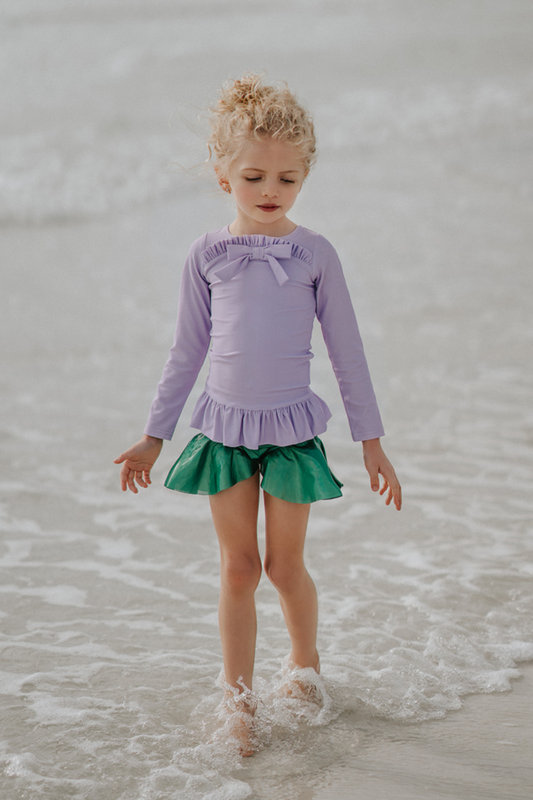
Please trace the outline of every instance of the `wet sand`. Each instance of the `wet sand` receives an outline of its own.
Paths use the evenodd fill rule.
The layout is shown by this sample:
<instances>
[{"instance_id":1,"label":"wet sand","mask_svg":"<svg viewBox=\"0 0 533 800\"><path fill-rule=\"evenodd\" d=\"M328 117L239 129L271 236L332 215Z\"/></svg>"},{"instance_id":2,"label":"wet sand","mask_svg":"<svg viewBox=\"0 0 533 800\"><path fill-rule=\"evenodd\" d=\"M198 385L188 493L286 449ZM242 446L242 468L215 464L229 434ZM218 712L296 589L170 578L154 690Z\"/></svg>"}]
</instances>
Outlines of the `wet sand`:
<instances>
[{"instance_id":1,"label":"wet sand","mask_svg":"<svg viewBox=\"0 0 533 800\"><path fill-rule=\"evenodd\" d=\"M529 716L533 701L533 666L522 667L523 677L513 684L512 692L495 695L481 695L465 697L461 710L449 714L446 719L418 724L411 727L383 725L380 731L367 736L364 724L354 718L354 727L358 732L358 743L348 747L349 754L319 779L311 794L300 796L315 800L350 800L355 794L361 800L480 800L526 800L531 797L533 774L530 758L533 746L533 732Z\"/></svg>"}]
</instances>

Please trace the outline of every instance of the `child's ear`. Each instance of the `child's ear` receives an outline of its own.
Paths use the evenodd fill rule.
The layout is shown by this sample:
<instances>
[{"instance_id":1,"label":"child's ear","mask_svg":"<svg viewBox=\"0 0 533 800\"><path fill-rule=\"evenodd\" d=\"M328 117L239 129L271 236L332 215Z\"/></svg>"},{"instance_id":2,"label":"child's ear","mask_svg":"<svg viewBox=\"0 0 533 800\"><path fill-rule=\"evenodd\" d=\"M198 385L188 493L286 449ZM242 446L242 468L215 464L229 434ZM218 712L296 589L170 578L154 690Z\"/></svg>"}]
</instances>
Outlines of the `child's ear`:
<instances>
[{"instance_id":1,"label":"child's ear","mask_svg":"<svg viewBox=\"0 0 533 800\"><path fill-rule=\"evenodd\" d=\"M227 193L231 193L231 188L228 180L227 180L216 166L215 170L217 177L218 182L221 188Z\"/></svg>"}]
</instances>

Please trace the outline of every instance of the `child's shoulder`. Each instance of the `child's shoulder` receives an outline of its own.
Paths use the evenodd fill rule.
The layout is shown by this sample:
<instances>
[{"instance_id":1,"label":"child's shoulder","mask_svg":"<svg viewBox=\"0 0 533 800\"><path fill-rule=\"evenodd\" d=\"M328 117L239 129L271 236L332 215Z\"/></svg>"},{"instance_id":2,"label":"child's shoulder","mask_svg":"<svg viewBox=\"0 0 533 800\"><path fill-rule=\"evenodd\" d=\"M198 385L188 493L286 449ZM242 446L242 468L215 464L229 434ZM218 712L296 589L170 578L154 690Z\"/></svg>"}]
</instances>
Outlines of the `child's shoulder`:
<instances>
[{"instance_id":1,"label":"child's shoulder","mask_svg":"<svg viewBox=\"0 0 533 800\"><path fill-rule=\"evenodd\" d=\"M228 226L206 233L194 240L190 247L190 254L200 254L210 246L226 238L230 238L230 234L228 232Z\"/></svg>"},{"instance_id":2,"label":"child's shoulder","mask_svg":"<svg viewBox=\"0 0 533 800\"><path fill-rule=\"evenodd\" d=\"M323 253L328 251L335 251L333 244L323 235L314 230L301 226L298 226L293 235L295 241L313 251L318 250Z\"/></svg>"},{"instance_id":3,"label":"child's shoulder","mask_svg":"<svg viewBox=\"0 0 533 800\"><path fill-rule=\"evenodd\" d=\"M323 235L313 230L299 226L297 232L299 237L294 240L310 251L313 257L313 261L318 268L323 267L330 261L338 261L338 254L333 244Z\"/></svg>"}]
</instances>

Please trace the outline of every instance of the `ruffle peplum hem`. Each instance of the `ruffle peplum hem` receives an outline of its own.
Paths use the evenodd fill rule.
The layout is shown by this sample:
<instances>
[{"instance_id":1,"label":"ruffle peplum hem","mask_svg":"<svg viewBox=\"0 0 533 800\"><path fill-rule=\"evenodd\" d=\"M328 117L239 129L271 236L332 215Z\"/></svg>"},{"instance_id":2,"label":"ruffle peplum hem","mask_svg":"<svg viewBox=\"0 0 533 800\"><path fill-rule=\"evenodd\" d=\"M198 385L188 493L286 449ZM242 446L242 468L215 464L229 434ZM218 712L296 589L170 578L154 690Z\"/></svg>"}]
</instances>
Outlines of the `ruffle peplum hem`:
<instances>
[{"instance_id":1,"label":"ruffle peplum hem","mask_svg":"<svg viewBox=\"0 0 533 800\"><path fill-rule=\"evenodd\" d=\"M229 406L218 402L204 391L196 404L191 421L191 427L198 429L211 440L232 447L242 446L254 450L265 444L284 446L300 443L312 439L326 431L328 421L332 415L328 406L321 398L311 392L308 398L303 401L286 406L264 410L246 409Z\"/></svg>"}]
</instances>

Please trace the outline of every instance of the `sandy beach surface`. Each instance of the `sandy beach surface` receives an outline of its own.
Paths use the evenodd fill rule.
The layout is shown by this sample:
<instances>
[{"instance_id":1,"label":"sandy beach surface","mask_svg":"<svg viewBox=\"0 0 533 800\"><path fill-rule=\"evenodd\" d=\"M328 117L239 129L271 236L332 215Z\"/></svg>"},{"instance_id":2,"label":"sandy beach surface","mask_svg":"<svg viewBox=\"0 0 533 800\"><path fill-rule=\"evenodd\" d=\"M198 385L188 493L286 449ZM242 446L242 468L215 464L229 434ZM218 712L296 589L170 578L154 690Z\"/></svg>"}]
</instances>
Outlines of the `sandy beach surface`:
<instances>
[{"instance_id":1,"label":"sandy beach surface","mask_svg":"<svg viewBox=\"0 0 533 800\"><path fill-rule=\"evenodd\" d=\"M524 0L389 0L250 2L114 0L4 0L0 9L0 99L1 382L0 575L0 796L9 800L201 800L390 800L529 800L533 790L531 709L533 693L533 391L533 269L533 6ZM182 263L193 239L232 220L232 203L197 165L205 159L205 125L197 116L214 98L221 83L248 70L287 81L314 113L321 155L294 208L294 220L329 237L341 256L354 301L387 433L384 444L405 486L405 506L400 514L384 507L369 489L358 446L351 442L340 398L318 329L314 340L313 387L334 412L324 439L334 471L345 484L343 499L315 505L309 528L306 561L320 593L321 708L280 698L276 692L288 643L274 591L264 579L258 590L257 696L259 752L244 762L226 738L219 715L218 551L205 498L176 495L162 488L163 477L192 433L187 422L204 380L200 378L172 443L165 446L151 489L135 497L120 494L113 458L140 436L172 336Z\"/></svg>"},{"instance_id":2,"label":"sandy beach surface","mask_svg":"<svg viewBox=\"0 0 533 800\"><path fill-rule=\"evenodd\" d=\"M451 713L446 719L418 724L407 729L384 723L378 735L366 735L365 726L354 722L354 727L359 733L358 741L348 756L324 772L310 792L300 796L321 800L342 800L354 797L376 800L426 800L437 797L452 800L483 800L487 798L527 798L531 790L531 770L528 759L533 740L528 710L531 706L533 669L529 666L522 670L525 676L514 684L512 692L496 697L492 695L472 696L466 698L460 711Z\"/></svg>"}]
</instances>

